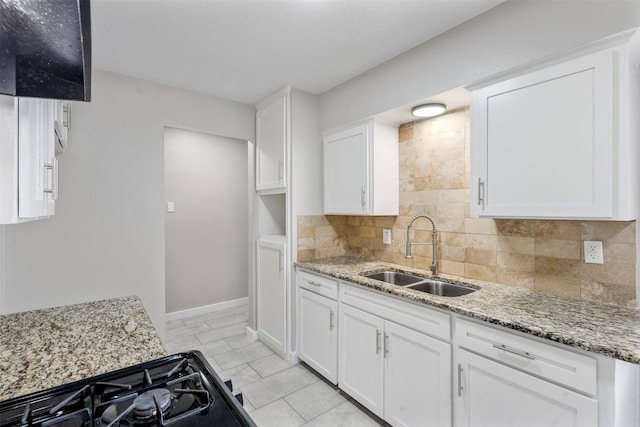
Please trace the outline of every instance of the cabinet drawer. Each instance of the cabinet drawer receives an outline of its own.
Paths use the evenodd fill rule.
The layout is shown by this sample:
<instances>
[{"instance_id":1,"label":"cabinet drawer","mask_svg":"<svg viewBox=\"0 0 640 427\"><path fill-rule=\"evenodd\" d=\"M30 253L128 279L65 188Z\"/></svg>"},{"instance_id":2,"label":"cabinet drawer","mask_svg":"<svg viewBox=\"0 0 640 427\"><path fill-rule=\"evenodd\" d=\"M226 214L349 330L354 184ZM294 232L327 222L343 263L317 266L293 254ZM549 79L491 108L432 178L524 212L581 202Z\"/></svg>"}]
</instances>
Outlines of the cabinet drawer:
<instances>
[{"instance_id":1,"label":"cabinet drawer","mask_svg":"<svg viewBox=\"0 0 640 427\"><path fill-rule=\"evenodd\" d=\"M458 346L540 377L594 396L597 392L597 360L592 357L544 343L511 333L497 330L493 328L458 318L456 322L456 342Z\"/></svg>"},{"instance_id":2,"label":"cabinet drawer","mask_svg":"<svg viewBox=\"0 0 640 427\"><path fill-rule=\"evenodd\" d=\"M318 294L325 296L334 300L337 300L338 296L338 280L310 273L302 270L297 270L297 282L298 286Z\"/></svg>"},{"instance_id":3,"label":"cabinet drawer","mask_svg":"<svg viewBox=\"0 0 640 427\"><path fill-rule=\"evenodd\" d=\"M450 327L450 315L446 313L415 304L401 301L390 296L377 294L373 291L362 289L355 285L351 285L344 283L340 286L339 298L340 302L352 306L420 332L449 342L451 338Z\"/></svg>"}]
</instances>

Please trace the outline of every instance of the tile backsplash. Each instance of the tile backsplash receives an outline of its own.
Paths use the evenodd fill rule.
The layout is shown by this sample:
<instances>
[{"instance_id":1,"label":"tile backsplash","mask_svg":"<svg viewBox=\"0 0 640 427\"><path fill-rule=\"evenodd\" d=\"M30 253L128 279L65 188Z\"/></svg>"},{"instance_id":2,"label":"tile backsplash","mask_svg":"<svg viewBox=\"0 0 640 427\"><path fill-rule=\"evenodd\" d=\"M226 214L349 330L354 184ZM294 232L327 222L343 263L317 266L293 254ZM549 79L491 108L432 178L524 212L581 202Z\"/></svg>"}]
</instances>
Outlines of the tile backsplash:
<instances>
[{"instance_id":1,"label":"tile backsplash","mask_svg":"<svg viewBox=\"0 0 640 427\"><path fill-rule=\"evenodd\" d=\"M529 288L551 293L632 307L636 306L635 270L636 252L636 222L481 219L469 217L469 109L461 109L436 118L402 124L399 129L400 176L400 208L398 217L334 216L298 216L298 260L302 261L333 256L349 255L427 269L431 263L432 246L413 246L413 260L405 260L406 225L414 214L426 214L434 219L438 232L439 271L445 274ZM583 244L585 240L603 241L604 265L584 263ZM412 242L430 242L432 237L428 220L417 220L412 227ZM382 245L382 232L384 228L392 230L392 245Z\"/></svg>"}]
</instances>

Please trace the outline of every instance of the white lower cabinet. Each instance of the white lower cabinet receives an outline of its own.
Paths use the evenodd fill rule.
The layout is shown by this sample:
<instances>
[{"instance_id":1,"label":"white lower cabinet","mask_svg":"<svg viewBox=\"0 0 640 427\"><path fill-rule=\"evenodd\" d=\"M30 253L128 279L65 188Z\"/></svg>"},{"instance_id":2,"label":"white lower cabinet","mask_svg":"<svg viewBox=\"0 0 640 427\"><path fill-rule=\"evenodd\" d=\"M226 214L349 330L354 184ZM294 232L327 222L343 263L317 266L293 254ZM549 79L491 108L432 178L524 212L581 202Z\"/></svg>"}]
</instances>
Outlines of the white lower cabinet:
<instances>
[{"instance_id":1,"label":"white lower cabinet","mask_svg":"<svg viewBox=\"0 0 640 427\"><path fill-rule=\"evenodd\" d=\"M338 305L336 301L304 289L300 289L298 302L299 306L298 337L298 357L334 384L337 384L337 319Z\"/></svg>"},{"instance_id":2,"label":"white lower cabinet","mask_svg":"<svg viewBox=\"0 0 640 427\"><path fill-rule=\"evenodd\" d=\"M572 427L598 427L598 401L572 391L464 350L460 350L457 355L458 376L457 381L456 426L475 427L511 426L526 427L555 426Z\"/></svg>"},{"instance_id":3,"label":"white lower cabinet","mask_svg":"<svg viewBox=\"0 0 640 427\"><path fill-rule=\"evenodd\" d=\"M543 426L592 427L599 426L598 384L597 361L595 357L561 348L463 319L456 319L456 368L455 425L459 427L506 426L532 427Z\"/></svg>"},{"instance_id":4,"label":"white lower cabinet","mask_svg":"<svg viewBox=\"0 0 640 427\"><path fill-rule=\"evenodd\" d=\"M376 415L382 418L384 417L384 373L382 341L382 334L384 330L384 320L378 317L341 303L339 319L339 334L340 338L339 351L339 374L338 379L339 387Z\"/></svg>"},{"instance_id":5,"label":"white lower cabinet","mask_svg":"<svg viewBox=\"0 0 640 427\"><path fill-rule=\"evenodd\" d=\"M268 343L270 347L284 354L286 346L286 280L284 264L285 250L286 245L283 243L259 240L256 246L257 318L257 331L260 339Z\"/></svg>"},{"instance_id":6,"label":"white lower cabinet","mask_svg":"<svg viewBox=\"0 0 640 427\"><path fill-rule=\"evenodd\" d=\"M451 345L400 324L346 304L341 301L339 318L338 377L339 387L372 412L394 426L451 426ZM364 291L362 305L375 312L392 317L400 302ZM382 305L375 307L373 297L382 298ZM350 299L353 303L359 295L350 290ZM405 314L400 307L399 312L401 321Z\"/></svg>"},{"instance_id":7,"label":"white lower cabinet","mask_svg":"<svg viewBox=\"0 0 640 427\"><path fill-rule=\"evenodd\" d=\"M385 391L384 396L385 420L394 426L447 426L451 424L451 345L386 320L385 325L386 352L385 367Z\"/></svg>"}]
</instances>

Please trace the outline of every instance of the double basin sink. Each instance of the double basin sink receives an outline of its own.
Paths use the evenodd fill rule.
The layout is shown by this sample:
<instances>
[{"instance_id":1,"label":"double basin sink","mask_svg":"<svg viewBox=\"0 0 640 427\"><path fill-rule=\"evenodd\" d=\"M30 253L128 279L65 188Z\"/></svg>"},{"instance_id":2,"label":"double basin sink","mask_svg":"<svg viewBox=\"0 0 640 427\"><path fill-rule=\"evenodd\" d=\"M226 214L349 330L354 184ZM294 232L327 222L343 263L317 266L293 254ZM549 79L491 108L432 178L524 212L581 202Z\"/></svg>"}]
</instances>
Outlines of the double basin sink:
<instances>
[{"instance_id":1,"label":"double basin sink","mask_svg":"<svg viewBox=\"0 0 640 427\"><path fill-rule=\"evenodd\" d=\"M437 279L433 279L391 270L386 270L370 273L364 273L363 277L381 281L399 286L403 286L413 290L424 292L435 295L449 297L455 297L465 295L477 290L469 287L462 286Z\"/></svg>"}]
</instances>

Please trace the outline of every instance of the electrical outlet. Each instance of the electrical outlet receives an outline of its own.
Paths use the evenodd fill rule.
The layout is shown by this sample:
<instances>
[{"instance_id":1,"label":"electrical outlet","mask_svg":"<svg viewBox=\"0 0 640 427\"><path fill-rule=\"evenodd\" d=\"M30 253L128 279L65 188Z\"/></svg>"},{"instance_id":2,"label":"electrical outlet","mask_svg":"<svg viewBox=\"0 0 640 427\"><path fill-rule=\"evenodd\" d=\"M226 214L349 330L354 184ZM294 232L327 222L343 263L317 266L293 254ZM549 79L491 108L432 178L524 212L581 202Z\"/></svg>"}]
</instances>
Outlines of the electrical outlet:
<instances>
[{"instance_id":1,"label":"electrical outlet","mask_svg":"<svg viewBox=\"0 0 640 427\"><path fill-rule=\"evenodd\" d=\"M584 241L584 251L585 263L600 264L604 264L603 255L603 247L601 241Z\"/></svg>"},{"instance_id":2,"label":"electrical outlet","mask_svg":"<svg viewBox=\"0 0 640 427\"><path fill-rule=\"evenodd\" d=\"M383 229L383 244L387 244L387 245L391 244L391 230L389 229Z\"/></svg>"}]
</instances>

